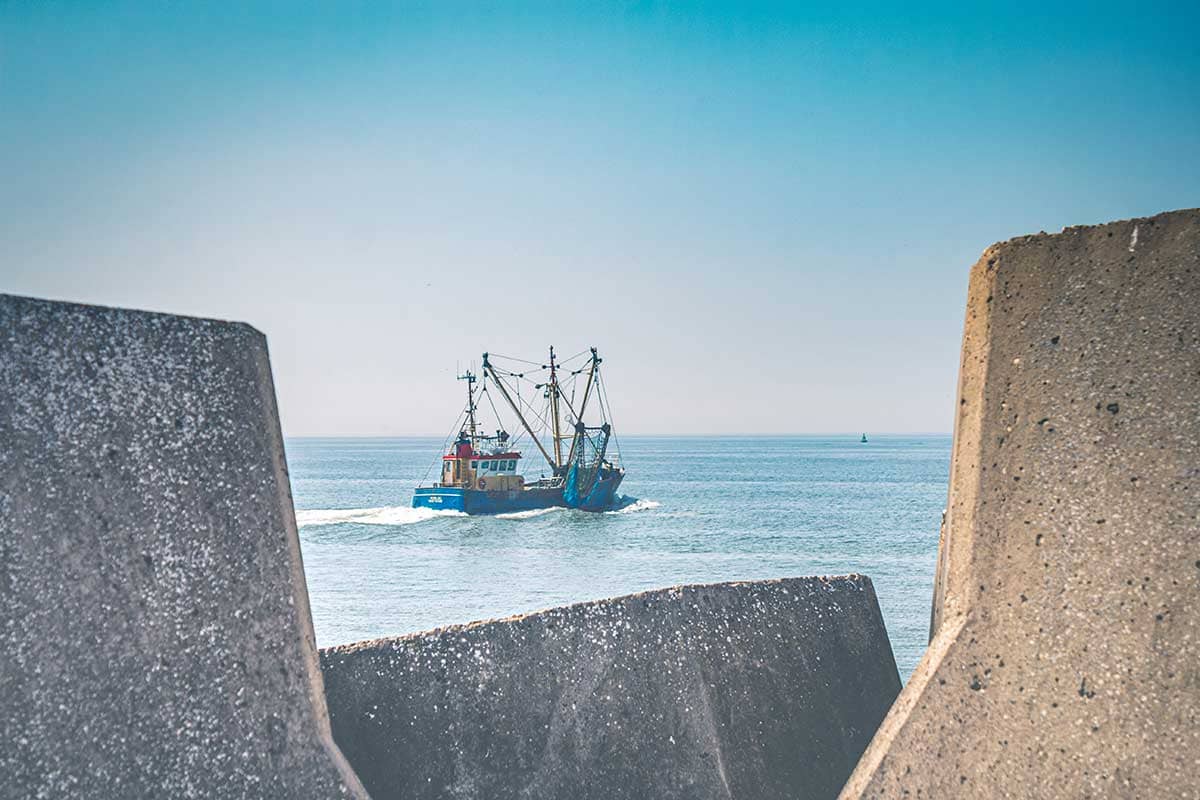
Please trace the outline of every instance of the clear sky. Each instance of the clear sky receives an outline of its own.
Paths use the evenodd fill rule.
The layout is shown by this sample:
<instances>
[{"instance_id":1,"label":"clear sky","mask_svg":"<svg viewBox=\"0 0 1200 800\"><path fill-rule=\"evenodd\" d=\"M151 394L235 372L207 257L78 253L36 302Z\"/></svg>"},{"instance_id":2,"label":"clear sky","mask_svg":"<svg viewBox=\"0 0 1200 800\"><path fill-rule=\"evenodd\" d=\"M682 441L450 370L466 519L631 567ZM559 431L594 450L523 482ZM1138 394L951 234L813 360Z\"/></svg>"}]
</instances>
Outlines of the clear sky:
<instances>
[{"instance_id":1,"label":"clear sky","mask_svg":"<svg viewBox=\"0 0 1200 800\"><path fill-rule=\"evenodd\" d=\"M988 244L1016 235L1200 205L1200 4L911 4L710 4L267 2L0 2L0 291L249 321L268 335L285 431L291 435L445 434L463 401L453 371L485 350L539 358L548 343L569 354L595 344L602 353L618 430L625 433L950 431L968 268Z\"/></svg>"}]
</instances>

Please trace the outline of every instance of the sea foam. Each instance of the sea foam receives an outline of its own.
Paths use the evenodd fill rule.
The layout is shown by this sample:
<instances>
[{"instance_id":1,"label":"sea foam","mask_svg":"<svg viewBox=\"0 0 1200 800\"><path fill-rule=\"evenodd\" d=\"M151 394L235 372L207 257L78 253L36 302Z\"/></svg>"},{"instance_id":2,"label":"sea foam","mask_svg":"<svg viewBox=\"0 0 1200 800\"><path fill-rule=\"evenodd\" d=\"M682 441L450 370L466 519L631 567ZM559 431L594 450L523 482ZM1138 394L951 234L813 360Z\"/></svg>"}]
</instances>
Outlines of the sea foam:
<instances>
[{"instance_id":1,"label":"sea foam","mask_svg":"<svg viewBox=\"0 0 1200 800\"><path fill-rule=\"evenodd\" d=\"M391 506L387 507L352 509L321 509L296 511L296 519L299 527L311 527L341 524L357 524L394 526L418 523L439 517L456 517L467 516L463 512L425 508L414 508L406 506Z\"/></svg>"},{"instance_id":2,"label":"sea foam","mask_svg":"<svg viewBox=\"0 0 1200 800\"><path fill-rule=\"evenodd\" d=\"M622 514L633 513L655 509L660 507L661 503L656 501L643 499L634 499L626 504L612 510L603 512L609 514Z\"/></svg>"},{"instance_id":3,"label":"sea foam","mask_svg":"<svg viewBox=\"0 0 1200 800\"><path fill-rule=\"evenodd\" d=\"M499 519L520 520L538 517L546 514L568 510L564 507L560 506L552 506L554 507L540 508L515 512L495 514L495 518Z\"/></svg>"},{"instance_id":4,"label":"sea foam","mask_svg":"<svg viewBox=\"0 0 1200 800\"><path fill-rule=\"evenodd\" d=\"M343 524L353 524L395 526L414 524L441 517L463 517L467 515L459 511L432 509L424 507L416 508L405 506L388 506L383 507L352 509L316 509L295 511L298 527L314 527ZM566 510L565 506L548 507L494 515L496 519L517 520L531 519ZM653 500L631 499L625 505L604 513L613 514L626 514L658 508L661 504Z\"/></svg>"}]
</instances>

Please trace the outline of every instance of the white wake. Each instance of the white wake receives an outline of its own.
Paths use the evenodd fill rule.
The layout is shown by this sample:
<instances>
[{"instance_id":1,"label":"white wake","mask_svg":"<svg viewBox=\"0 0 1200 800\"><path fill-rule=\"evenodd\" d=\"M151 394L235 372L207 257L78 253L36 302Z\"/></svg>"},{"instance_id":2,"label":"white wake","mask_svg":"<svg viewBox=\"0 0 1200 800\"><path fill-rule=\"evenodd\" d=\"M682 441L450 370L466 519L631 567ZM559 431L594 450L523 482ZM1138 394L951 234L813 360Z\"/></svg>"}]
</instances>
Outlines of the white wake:
<instances>
[{"instance_id":1,"label":"white wake","mask_svg":"<svg viewBox=\"0 0 1200 800\"><path fill-rule=\"evenodd\" d=\"M495 517L499 519L520 520L538 517L546 514L568 510L564 507L558 506L551 506L553 507L540 508L514 512L496 514Z\"/></svg>"},{"instance_id":2,"label":"white wake","mask_svg":"<svg viewBox=\"0 0 1200 800\"><path fill-rule=\"evenodd\" d=\"M316 509L295 511L298 527L313 527L342 524L354 524L396 526L418 523L441 517L462 517L467 516L464 512L423 507L416 508L405 506L389 506L373 508L347 509ZM568 510L562 505L493 515L498 519L525 520ZM638 499L618 508L605 512L607 514L629 514L659 508L662 504L652 500Z\"/></svg>"},{"instance_id":3,"label":"white wake","mask_svg":"<svg viewBox=\"0 0 1200 800\"><path fill-rule=\"evenodd\" d=\"M353 509L331 509L299 510L295 513L298 527L311 527L350 523L357 524L397 526L417 523L440 517L467 516L462 512L427 508L423 507L415 508L404 506Z\"/></svg>"},{"instance_id":4,"label":"white wake","mask_svg":"<svg viewBox=\"0 0 1200 800\"><path fill-rule=\"evenodd\" d=\"M638 499L629 504L613 510L604 512L608 514L624 514L633 513L655 509L660 507L661 503L652 500Z\"/></svg>"}]
</instances>

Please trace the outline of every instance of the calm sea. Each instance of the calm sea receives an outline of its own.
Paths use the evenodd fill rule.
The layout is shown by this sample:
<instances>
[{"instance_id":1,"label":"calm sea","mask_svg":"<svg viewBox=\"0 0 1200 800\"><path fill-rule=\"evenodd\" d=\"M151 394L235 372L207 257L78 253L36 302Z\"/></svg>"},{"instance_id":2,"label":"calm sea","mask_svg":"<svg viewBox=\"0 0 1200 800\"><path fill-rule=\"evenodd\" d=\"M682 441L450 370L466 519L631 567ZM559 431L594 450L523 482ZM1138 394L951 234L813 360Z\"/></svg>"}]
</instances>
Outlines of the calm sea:
<instances>
[{"instance_id":1,"label":"calm sea","mask_svg":"<svg viewBox=\"0 0 1200 800\"><path fill-rule=\"evenodd\" d=\"M678 584L858 572L873 578L902 677L908 677L925 648L940 516L946 500L950 436L877 436L862 445L856 436L621 438L621 455L628 472L621 493L638 500L615 512L595 514L557 509L496 517L451 516L409 507L412 490L440 457L441 439L289 439L287 449L315 629L320 646L410 632Z\"/></svg>"}]
</instances>

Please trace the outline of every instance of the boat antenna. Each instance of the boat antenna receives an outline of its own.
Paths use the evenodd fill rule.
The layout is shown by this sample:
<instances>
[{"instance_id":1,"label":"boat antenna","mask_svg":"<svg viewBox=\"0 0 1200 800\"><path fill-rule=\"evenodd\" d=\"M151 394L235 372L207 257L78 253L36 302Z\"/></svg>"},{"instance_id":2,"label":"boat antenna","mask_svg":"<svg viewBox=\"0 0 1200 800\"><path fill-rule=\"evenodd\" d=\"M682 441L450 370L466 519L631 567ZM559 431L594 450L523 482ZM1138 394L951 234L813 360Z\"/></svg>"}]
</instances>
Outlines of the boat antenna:
<instances>
[{"instance_id":1,"label":"boat antenna","mask_svg":"<svg viewBox=\"0 0 1200 800\"><path fill-rule=\"evenodd\" d=\"M475 415L476 407L473 394L474 385L477 379L475 375L468 369L465 373L457 376L458 380L463 380L467 382L468 394L468 410L467 414L468 428L472 444L474 446L476 435L476 417Z\"/></svg>"}]
</instances>

